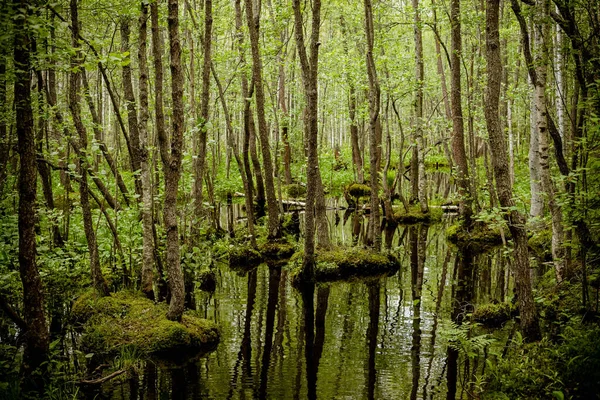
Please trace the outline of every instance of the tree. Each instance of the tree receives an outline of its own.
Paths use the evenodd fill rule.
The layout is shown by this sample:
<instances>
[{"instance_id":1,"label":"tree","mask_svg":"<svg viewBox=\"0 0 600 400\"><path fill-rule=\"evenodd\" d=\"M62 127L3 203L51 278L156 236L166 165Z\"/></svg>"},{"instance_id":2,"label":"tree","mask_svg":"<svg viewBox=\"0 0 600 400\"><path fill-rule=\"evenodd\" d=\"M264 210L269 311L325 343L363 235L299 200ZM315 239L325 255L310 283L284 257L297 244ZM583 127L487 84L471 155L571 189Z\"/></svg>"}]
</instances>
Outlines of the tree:
<instances>
[{"instance_id":1,"label":"tree","mask_svg":"<svg viewBox=\"0 0 600 400\"><path fill-rule=\"evenodd\" d=\"M28 24L29 15L27 10L29 5L27 0L20 0L17 5L19 16L15 18L14 33L14 60L16 71L14 90L19 159L19 208L18 219L19 241L19 272L23 288L23 316L25 324L25 347L21 372L27 380L23 381L23 388L27 389L34 372L40 368L47 359L49 346L49 335L44 310L44 299L42 283L36 261L36 238L35 227L36 221L37 171L33 113L31 105L31 56L32 32ZM43 381L39 376L33 380L43 392Z\"/></svg>"},{"instance_id":2,"label":"tree","mask_svg":"<svg viewBox=\"0 0 600 400\"><path fill-rule=\"evenodd\" d=\"M259 40L260 14L254 15L252 0L245 0L246 15L251 47L252 59L253 82L255 90L256 108L258 123L258 129L263 159L263 166L265 174L264 179L267 200L268 216L268 237L272 239L280 238L281 230L279 219L279 211L275 191L273 177L273 167L266 120L265 113L265 99L262 74L262 60L260 55Z\"/></svg>"},{"instance_id":3,"label":"tree","mask_svg":"<svg viewBox=\"0 0 600 400\"><path fill-rule=\"evenodd\" d=\"M304 131L307 145L308 158L307 163L307 184L305 226L305 239L303 265L303 280L314 281L314 269L315 261L314 256L315 216L316 198L320 183L320 174L317 151L318 121L318 89L317 85L320 17L321 0L315 0L312 7L312 25L310 45L310 59L307 55L304 38L301 13L299 0L293 0L296 43L302 70L302 77L307 105Z\"/></svg>"},{"instance_id":4,"label":"tree","mask_svg":"<svg viewBox=\"0 0 600 400\"><path fill-rule=\"evenodd\" d=\"M367 42L366 61L369 84L369 129L370 134L369 138L370 142L370 186L371 190L370 201L371 210L369 216L370 238L375 249L379 250L381 246L380 218L379 199L379 180L378 155L380 151L380 143L377 130L378 126L380 103L380 88L373 55L374 39L373 13L371 0L365 0L364 4L365 18L365 30Z\"/></svg>"},{"instance_id":5,"label":"tree","mask_svg":"<svg viewBox=\"0 0 600 400\"><path fill-rule=\"evenodd\" d=\"M537 340L541 337L538 319L533 298L529 264L527 237L525 226L526 219L515 207L508 168L508 157L504 134L500 128L499 111L499 100L502 71L500 52L499 27L499 0L487 0L486 17L486 56L488 76L485 105L485 115L489 138L490 150L499 202L506 212L509 228L515 245L513 271L521 321L521 329L526 340L531 341Z\"/></svg>"},{"instance_id":6,"label":"tree","mask_svg":"<svg viewBox=\"0 0 600 400\"><path fill-rule=\"evenodd\" d=\"M461 100L461 67L462 45L461 29L460 8L460 0L451 0L450 8L451 8L450 18L451 26L451 99L453 130L452 137L452 153L457 166L457 177L460 199L460 214L465 220L469 226L472 212L471 205L471 197L469 181L469 172L464 141L464 125Z\"/></svg>"}]
</instances>

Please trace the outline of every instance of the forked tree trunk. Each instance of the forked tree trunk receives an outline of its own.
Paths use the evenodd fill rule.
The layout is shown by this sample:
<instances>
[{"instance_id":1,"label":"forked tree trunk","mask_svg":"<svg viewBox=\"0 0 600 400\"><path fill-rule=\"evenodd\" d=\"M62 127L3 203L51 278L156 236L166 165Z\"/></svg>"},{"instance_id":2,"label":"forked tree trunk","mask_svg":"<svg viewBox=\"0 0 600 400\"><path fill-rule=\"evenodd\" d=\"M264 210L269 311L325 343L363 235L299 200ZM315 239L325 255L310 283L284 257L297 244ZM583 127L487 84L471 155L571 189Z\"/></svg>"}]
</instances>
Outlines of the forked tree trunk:
<instances>
[{"instance_id":1,"label":"forked tree trunk","mask_svg":"<svg viewBox=\"0 0 600 400\"><path fill-rule=\"evenodd\" d=\"M515 245L514 254L514 274L516 291L521 321L521 328L524 338L528 341L534 341L540 338L540 328L533 298L529 264L527 237L525 226L526 218L516 210L508 170L508 157L504 134L500 128L499 111L499 102L501 75L501 65L499 31L499 0L487 0L486 17L486 54L488 77L488 81L486 93L485 112L489 138L491 155L499 201L502 207L506 209L509 228Z\"/></svg>"},{"instance_id":2,"label":"forked tree trunk","mask_svg":"<svg viewBox=\"0 0 600 400\"><path fill-rule=\"evenodd\" d=\"M14 32L14 54L15 76L14 95L19 158L19 207L18 220L19 242L19 271L24 293L23 304L23 316L26 326L24 337L25 346L21 373L28 379L23 381L24 389L29 389L29 378L33 378L33 382L39 384L38 389L43 393L43 375L32 376L48 358L49 336L44 310L44 292L36 261L36 236L35 232L36 216L36 183L37 177L35 139L33 124L33 112L31 106L31 39L28 34L32 30L24 25L28 19L25 14L15 19ZM22 0L17 3L18 13L26 12L29 2Z\"/></svg>"}]
</instances>

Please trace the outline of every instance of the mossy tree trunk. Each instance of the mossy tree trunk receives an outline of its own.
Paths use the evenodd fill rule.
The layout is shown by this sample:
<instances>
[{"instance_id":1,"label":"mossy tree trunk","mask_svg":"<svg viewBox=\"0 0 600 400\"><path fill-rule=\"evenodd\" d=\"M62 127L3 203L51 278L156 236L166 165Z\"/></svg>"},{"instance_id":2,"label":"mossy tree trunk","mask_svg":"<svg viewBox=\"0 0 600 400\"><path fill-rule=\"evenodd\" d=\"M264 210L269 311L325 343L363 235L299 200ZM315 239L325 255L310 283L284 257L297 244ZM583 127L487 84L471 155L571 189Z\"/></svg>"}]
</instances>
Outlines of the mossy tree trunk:
<instances>
[{"instance_id":1,"label":"mossy tree trunk","mask_svg":"<svg viewBox=\"0 0 600 400\"><path fill-rule=\"evenodd\" d=\"M33 111L31 105L31 29L26 23L28 15L20 15L15 20L14 55L15 73L14 96L16 116L16 128L18 140L19 166L19 208L18 221L19 243L19 271L23 289L23 316L26 326L24 333L25 346L21 372L27 379L23 381L23 387L30 390L31 377L38 387L43 392L43 381L41 375L33 376L34 371L41 367L48 357L49 335L44 310L44 292L36 261L36 236L35 232L36 216L37 174ZM16 3L17 13L28 13L28 0L22 0Z\"/></svg>"},{"instance_id":2,"label":"mossy tree trunk","mask_svg":"<svg viewBox=\"0 0 600 400\"><path fill-rule=\"evenodd\" d=\"M515 207L509 173L507 148L503 132L500 127L499 110L499 101L501 77L501 65L499 31L499 0L487 0L486 17L486 54L488 78L485 103L485 115L489 138L491 156L498 196L500 204L507 212L508 224L515 245L514 254L514 274L521 321L521 329L526 340L533 341L540 339L540 328L533 298L529 262L527 235L525 228L526 219Z\"/></svg>"}]
</instances>

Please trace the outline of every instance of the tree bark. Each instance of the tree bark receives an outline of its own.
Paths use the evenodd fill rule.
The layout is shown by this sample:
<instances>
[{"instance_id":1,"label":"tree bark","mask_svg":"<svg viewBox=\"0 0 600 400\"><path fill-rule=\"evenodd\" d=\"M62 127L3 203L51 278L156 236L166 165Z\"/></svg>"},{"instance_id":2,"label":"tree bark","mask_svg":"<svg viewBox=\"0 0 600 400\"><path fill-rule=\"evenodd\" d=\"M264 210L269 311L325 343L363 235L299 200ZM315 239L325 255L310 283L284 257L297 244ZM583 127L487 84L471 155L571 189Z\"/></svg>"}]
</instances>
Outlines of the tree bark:
<instances>
[{"instance_id":1,"label":"tree bark","mask_svg":"<svg viewBox=\"0 0 600 400\"><path fill-rule=\"evenodd\" d=\"M192 235L198 235L198 222L202 214L203 200L202 186L206 160L207 134L209 116L210 84L211 50L212 44L211 36L212 34L212 0L206 0L204 3L205 16L204 14L203 64L202 71L202 88L200 114L199 129L199 145L197 157L194 160L194 217L196 222L193 224ZM192 242L195 242L198 238L192 237Z\"/></svg>"},{"instance_id":2,"label":"tree bark","mask_svg":"<svg viewBox=\"0 0 600 400\"><path fill-rule=\"evenodd\" d=\"M134 173L135 191L138 196L142 197L142 186L140 177L138 173L141 169L140 152L139 148L140 146L139 140L138 123L136 107L136 102L133 89L132 80L132 73L130 63L125 60L122 69L122 77L124 93L124 98L126 102L127 114L128 118L129 136L131 145L130 162ZM129 18L125 17L120 21L121 45L121 52L129 54L129 50L130 23ZM128 54L127 58L131 58Z\"/></svg>"},{"instance_id":3,"label":"tree bark","mask_svg":"<svg viewBox=\"0 0 600 400\"><path fill-rule=\"evenodd\" d=\"M304 131L308 155L307 164L307 187L305 221L305 236L304 253L302 274L303 280L309 282L314 281L315 250L314 241L316 227L315 214L315 208L317 201L317 193L321 184L317 152L318 128L318 90L317 86L318 72L318 63L319 37L321 2L317 0L313 1L312 14L312 26L309 51L309 55L307 55L302 23L302 17L299 0L293 0L296 45L301 65L304 90L307 104L305 111L305 126Z\"/></svg>"},{"instance_id":4,"label":"tree bark","mask_svg":"<svg viewBox=\"0 0 600 400\"><path fill-rule=\"evenodd\" d=\"M507 219L514 243L514 275L521 322L521 328L524 337L528 342L537 340L541 337L537 313L533 298L525 224L526 220L524 216L516 210L508 170L508 156L504 135L500 128L499 111L499 103L501 72L501 65L498 16L499 12L499 0L487 0L486 17L486 54L488 78L485 113L490 145L490 149L499 201L501 205L507 212Z\"/></svg>"},{"instance_id":5,"label":"tree bark","mask_svg":"<svg viewBox=\"0 0 600 400\"><path fill-rule=\"evenodd\" d=\"M464 141L464 125L461 101L461 66L460 62L462 53L460 10L460 0L451 0L451 78L451 97L453 126L452 143L452 150L455 161L457 165L457 177L459 189L460 200L459 213L469 227L472 212L471 205L471 197L469 181L469 173Z\"/></svg>"},{"instance_id":6,"label":"tree bark","mask_svg":"<svg viewBox=\"0 0 600 400\"><path fill-rule=\"evenodd\" d=\"M425 173L425 163L424 159L425 149L425 141L423 137L423 97L424 75L423 50L423 44L421 22L419 7L419 0L412 0L413 9L415 14L414 19L415 62L416 66L415 71L416 86L415 99L415 133L418 157L418 197L422 214L429 211L428 207L427 192L427 183ZM383 179L387 179L384 175Z\"/></svg>"},{"instance_id":7,"label":"tree bark","mask_svg":"<svg viewBox=\"0 0 600 400\"><path fill-rule=\"evenodd\" d=\"M153 288L154 254L153 221L152 211L153 203L152 189L150 171L148 145L148 122L149 118L148 103L148 78L149 74L147 62L147 21L149 16L148 11L148 4L143 1L141 3L141 13L139 19L139 40L138 51L139 73L139 96L140 100L139 133L139 149L141 176L142 202L143 248L141 278L141 291L149 298L153 300L155 298Z\"/></svg>"},{"instance_id":8,"label":"tree bark","mask_svg":"<svg viewBox=\"0 0 600 400\"><path fill-rule=\"evenodd\" d=\"M371 193L370 202L371 208L369 216L370 237L374 250L379 251L381 247L380 214L379 197L379 168L378 170L380 147L380 142L378 138L377 126L379 121L380 99L380 88L373 55L374 39L373 13L371 0L364 0L365 22L365 29L367 44L366 58L367 72L369 83L369 117L370 139L370 181Z\"/></svg>"},{"instance_id":9,"label":"tree bark","mask_svg":"<svg viewBox=\"0 0 600 400\"><path fill-rule=\"evenodd\" d=\"M87 241L90 260L92 283L94 287L100 295L109 295L109 290L101 270L96 235L93 225L92 216L89 201L87 177L86 171L90 168L86 154L87 150L87 133L84 125L81 119L79 88L79 84L81 76L77 71L80 67L82 58L79 50L71 59L71 66L72 70L69 76L69 107L74 125L80 140L72 140L71 143L77 154L77 170L81 177L79 183L80 201L82 210L84 229ZM75 48L78 48L79 28L77 0L70 0L70 5L72 25L72 43Z\"/></svg>"},{"instance_id":10,"label":"tree bark","mask_svg":"<svg viewBox=\"0 0 600 400\"><path fill-rule=\"evenodd\" d=\"M264 179L268 213L268 239L274 239L279 238L281 234L278 205L275 193L273 173L273 167L266 120L265 115L265 100L262 75L262 60L260 56L259 41L259 15L254 15L252 0L245 0L247 24L249 32L253 65L253 80L255 88L256 104L256 108L258 123L258 129L261 145L263 161L263 166L265 174Z\"/></svg>"},{"instance_id":11,"label":"tree bark","mask_svg":"<svg viewBox=\"0 0 600 400\"><path fill-rule=\"evenodd\" d=\"M39 390L43 393L43 380L39 374L37 378L32 374L41 367L48 357L49 335L44 310L43 288L36 261L36 233L35 235L37 178L36 157L33 112L31 105L31 45L30 28L26 26L27 14L15 19L14 32L14 51L15 81L14 90L19 159L19 207L18 220L19 242L19 271L23 289L23 317L27 327L25 334L25 346L21 374L27 379L23 381L23 389L31 389L27 386L31 377ZM20 0L16 5L19 13L26 12L29 5L27 0Z\"/></svg>"}]
</instances>

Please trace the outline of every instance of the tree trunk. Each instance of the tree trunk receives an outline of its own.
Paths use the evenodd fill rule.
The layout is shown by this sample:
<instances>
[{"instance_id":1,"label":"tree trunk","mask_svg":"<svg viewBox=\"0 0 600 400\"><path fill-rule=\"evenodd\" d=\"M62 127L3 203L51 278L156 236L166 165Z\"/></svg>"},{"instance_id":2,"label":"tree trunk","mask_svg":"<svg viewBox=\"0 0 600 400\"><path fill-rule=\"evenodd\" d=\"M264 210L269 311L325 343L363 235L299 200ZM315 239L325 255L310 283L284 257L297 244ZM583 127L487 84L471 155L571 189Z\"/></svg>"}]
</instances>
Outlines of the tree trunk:
<instances>
[{"instance_id":1,"label":"tree trunk","mask_svg":"<svg viewBox=\"0 0 600 400\"><path fill-rule=\"evenodd\" d=\"M87 176L86 171L90 168L86 154L87 150L87 132L81 120L79 90L80 72L76 72L80 68L81 60L81 54L78 50L72 58L71 63L72 72L69 75L69 107L75 128L80 139L71 141L71 142L77 154L77 168L81 178L79 182L80 201L82 210L84 229L88 245L92 282L95 289L102 295L109 295L108 287L101 270L95 231L93 226L92 215L89 202L88 191ZM77 0L71 0L70 3L72 26L72 43L75 48L78 48L79 26L77 4Z\"/></svg>"},{"instance_id":2,"label":"tree trunk","mask_svg":"<svg viewBox=\"0 0 600 400\"><path fill-rule=\"evenodd\" d=\"M425 163L424 159L425 149L425 141L423 137L423 97L424 75L423 50L421 21L419 7L419 0L412 0L413 9L415 14L414 19L415 61L416 66L415 71L416 86L415 101L415 130L416 144L418 148L418 197L422 214L428 212L427 187L427 183L425 175ZM387 179L384 175L383 179Z\"/></svg>"},{"instance_id":3,"label":"tree trunk","mask_svg":"<svg viewBox=\"0 0 600 400\"><path fill-rule=\"evenodd\" d=\"M527 234L525 228L525 217L516 210L508 170L508 155L504 135L500 128L499 111L499 103L501 72L501 65L498 16L499 12L499 0L487 0L486 17L486 54L488 77L488 81L486 93L485 114L490 144L490 149L499 201L502 207L506 209L509 227L515 244L514 257L514 270L515 284L521 321L521 327L524 338L528 341L536 341L541 337L537 313L533 298L528 256Z\"/></svg>"},{"instance_id":4,"label":"tree trunk","mask_svg":"<svg viewBox=\"0 0 600 400\"><path fill-rule=\"evenodd\" d=\"M35 377L34 372L42 367L48 356L49 336L44 311L44 292L36 261L36 233L35 235L37 178L35 140L33 125L33 111L31 105L31 39L28 34L32 30L25 26L28 15L21 15L15 19L14 32L14 54L15 76L14 95L19 158L19 207L18 220L19 242L19 269L23 290L23 317L27 327L24 337L25 347L21 372L27 379L23 381L23 389L30 389L30 377L37 388L43 394L43 372ZM28 1L22 0L17 3L18 13L27 12Z\"/></svg>"},{"instance_id":5,"label":"tree trunk","mask_svg":"<svg viewBox=\"0 0 600 400\"><path fill-rule=\"evenodd\" d=\"M155 298L153 288L154 255L153 218L152 214L153 200L150 172L148 145L148 122L149 118L148 103L148 76L149 74L147 62L147 34L148 4L142 1L141 6L141 13L139 19L139 43L138 47L139 77L139 96L140 100L139 133L139 150L141 174L142 198L143 251L142 258L143 261L141 273L141 290L148 298L153 300Z\"/></svg>"},{"instance_id":6,"label":"tree trunk","mask_svg":"<svg viewBox=\"0 0 600 400\"><path fill-rule=\"evenodd\" d=\"M464 125L461 101L461 56L462 52L460 10L460 0L451 0L451 97L453 126L452 143L452 150L455 161L457 165L457 177L459 189L460 200L459 213L469 227L472 212L471 205L471 197L469 181L469 173L464 141Z\"/></svg>"},{"instance_id":7,"label":"tree trunk","mask_svg":"<svg viewBox=\"0 0 600 400\"><path fill-rule=\"evenodd\" d=\"M317 150L318 130L318 63L319 37L321 2L317 0L313 1L312 14L312 28L308 56L305 44L299 0L293 0L296 44L302 69L302 78L307 105L305 111L305 139L308 153L307 166L307 187L305 221L305 239L302 275L305 282L314 281L314 273L315 257L314 253L315 221L315 209L319 204L319 191L322 192ZM321 229L325 228L320 224Z\"/></svg>"},{"instance_id":8,"label":"tree trunk","mask_svg":"<svg viewBox=\"0 0 600 400\"><path fill-rule=\"evenodd\" d=\"M540 166L541 185L546 197L551 216L552 230L552 243L551 247L557 282L561 282L564 278L565 258L564 236L561 206L556 201L556 190L552 181L549 165L548 138L548 118L546 104L546 85L547 67L549 60L545 40L550 34L550 28L548 23L543 20L547 18L548 6L548 0L540 0L538 4L539 19L535 25L536 69L535 92L536 124L539 146L537 150Z\"/></svg>"},{"instance_id":9,"label":"tree trunk","mask_svg":"<svg viewBox=\"0 0 600 400\"><path fill-rule=\"evenodd\" d=\"M194 216L195 222L192 226L192 235L197 236L198 232L198 222L202 214L203 200L202 186L206 160L207 134L209 115L210 89L210 77L211 55L212 42L211 38L212 32L212 0L206 0L204 3L205 16L204 14L203 64L202 71L202 88L200 114L199 129L199 147L197 156L194 160ZM192 243L197 242L197 237L192 237Z\"/></svg>"},{"instance_id":10,"label":"tree trunk","mask_svg":"<svg viewBox=\"0 0 600 400\"><path fill-rule=\"evenodd\" d=\"M364 0L365 20L365 30L367 42L366 60L369 83L369 117L370 139L370 179L371 195L370 202L371 208L369 216L370 237L374 250L379 251L381 247L380 217L379 194L379 184L378 155L380 152L380 143L378 139L377 128L379 120L380 98L380 89L373 55L374 37L373 14L371 0Z\"/></svg>"},{"instance_id":11,"label":"tree trunk","mask_svg":"<svg viewBox=\"0 0 600 400\"><path fill-rule=\"evenodd\" d=\"M131 146L130 162L134 173L135 191L138 196L142 197L142 187L140 177L138 173L141 168L140 153L139 149L140 145L139 140L138 124L136 106L136 102L133 89L132 80L132 75L130 63L125 60L122 69L122 78L128 118L129 135ZM129 54L129 43L130 27L128 18L124 17L120 22L121 44L121 52Z\"/></svg>"},{"instance_id":12,"label":"tree trunk","mask_svg":"<svg viewBox=\"0 0 600 400\"><path fill-rule=\"evenodd\" d=\"M256 102L256 108L258 123L258 131L261 144L263 160L265 190L267 199L268 217L268 239L274 239L279 238L281 234L278 205L275 193L273 173L273 168L267 126L265 115L265 99L262 75L262 60L260 56L259 41L259 15L254 15L252 0L245 0L247 23L249 32L253 64L253 80L255 88Z\"/></svg>"}]
</instances>

